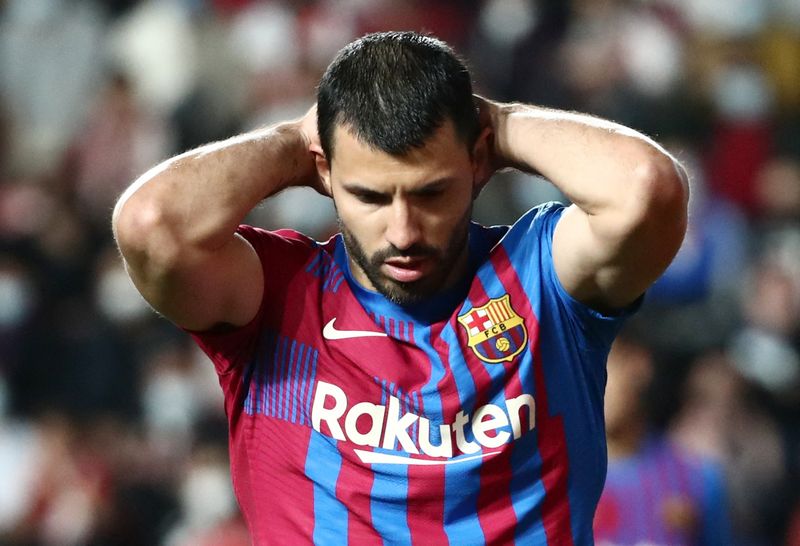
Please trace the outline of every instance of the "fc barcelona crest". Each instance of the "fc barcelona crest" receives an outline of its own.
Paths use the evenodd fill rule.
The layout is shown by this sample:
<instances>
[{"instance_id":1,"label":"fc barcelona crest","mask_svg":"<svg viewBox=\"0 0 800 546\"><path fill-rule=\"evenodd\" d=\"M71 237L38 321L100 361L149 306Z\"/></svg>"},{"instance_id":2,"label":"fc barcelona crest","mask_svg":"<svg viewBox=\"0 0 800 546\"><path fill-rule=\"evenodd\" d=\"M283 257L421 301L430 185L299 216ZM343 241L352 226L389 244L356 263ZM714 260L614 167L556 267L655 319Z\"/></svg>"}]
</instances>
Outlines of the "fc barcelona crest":
<instances>
[{"instance_id":1,"label":"fc barcelona crest","mask_svg":"<svg viewBox=\"0 0 800 546\"><path fill-rule=\"evenodd\" d=\"M480 360L492 363L499 363L505 361L510 361L524 349L527 343L527 332L523 318L518 315L511 306L510 295L506 294L500 298L492 299L486 304L480 307L475 307L463 315L458 316L459 323L465 328L468 338L468 345Z\"/></svg>"}]
</instances>

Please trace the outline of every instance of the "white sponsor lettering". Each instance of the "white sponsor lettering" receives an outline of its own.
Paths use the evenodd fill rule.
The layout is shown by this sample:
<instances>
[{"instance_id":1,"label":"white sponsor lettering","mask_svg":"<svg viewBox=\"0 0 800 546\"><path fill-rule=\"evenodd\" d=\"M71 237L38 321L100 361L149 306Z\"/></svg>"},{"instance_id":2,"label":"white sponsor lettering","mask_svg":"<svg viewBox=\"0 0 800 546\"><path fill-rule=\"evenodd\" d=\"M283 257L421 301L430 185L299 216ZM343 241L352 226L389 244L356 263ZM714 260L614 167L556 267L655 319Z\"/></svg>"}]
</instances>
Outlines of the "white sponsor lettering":
<instances>
[{"instance_id":1,"label":"white sponsor lettering","mask_svg":"<svg viewBox=\"0 0 800 546\"><path fill-rule=\"evenodd\" d=\"M419 453L412 439L408 434L408 428L418 419L417 415L407 413L400 417L400 405L399 401L396 397L391 396L389 402L389 407L384 435L382 445L383 449L395 449L395 444L398 440L403 450L409 453L417 454Z\"/></svg>"},{"instance_id":2,"label":"white sponsor lettering","mask_svg":"<svg viewBox=\"0 0 800 546\"><path fill-rule=\"evenodd\" d=\"M421 416L419 419L419 441L422 451L427 454L434 457L450 457L452 454L452 440L449 426L445 424L439 425L439 430L441 442L438 446L434 446L431 442L430 435L430 420Z\"/></svg>"},{"instance_id":3,"label":"white sponsor lettering","mask_svg":"<svg viewBox=\"0 0 800 546\"><path fill-rule=\"evenodd\" d=\"M529 430L531 430L535 421L535 402L533 397L529 394L523 394L515 398L506 400L506 403L511 422L514 439L518 439L522 435L520 415L519 413L521 408L528 407L528 422L531 424Z\"/></svg>"},{"instance_id":4,"label":"white sponsor lettering","mask_svg":"<svg viewBox=\"0 0 800 546\"><path fill-rule=\"evenodd\" d=\"M366 445L378 447L380 442L381 432L386 407L366 402L362 402L355 405L347 414L345 421L345 431L350 440L359 445ZM371 417L371 425L368 432L362 434L357 428L357 421L362 415Z\"/></svg>"},{"instance_id":5,"label":"white sponsor lettering","mask_svg":"<svg viewBox=\"0 0 800 546\"><path fill-rule=\"evenodd\" d=\"M339 418L344 414L347 403L347 398L343 390L335 385L326 382L318 381L316 387L316 391L313 402L312 409L312 427L317 431L322 432L320 426L322 421L325 421L329 429L329 435L338 440L346 440L338 421ZM325 403L328 398L333 398L334 404L332 408L325 408Z\"/></svg>"},{"instance_id":6,"label":"white sponsor lettering","mask_svg":"<svg viewBox=\"0 0 800 546\"><path fill-rule=\"evenodd\" d=\"M312 408L312 425L315 430L339 440L352 441L355 445L378 447L394 451L399 443L400 449L408 454L423 454L430 457L450 458L454 456L453 435L457 449L463 454L481 457L491 453L476 454L483 448L495 449L535 427L535 399L527 393L505 401L505 408L495 404L487 404L477 408L472 416L459 409L452 423L439 424L438 429L439 442L435 444L431 432L431 423L429 419L409 412L402 413L400 401L394 396L389 397L388 406L363 401L350 407L344 390L333 384L319 380L316 385ZM394 464L416 464L417 459L358 450L362 461L372 460ZM418 444L414 440L411 431L418 422ZM523 431L523 413L527 413L527 428ZM474 440L468 440L467 431L471 431ZM512 431L502 430L510 425ZM435 461L430 464L439 464L443 461Z\"/></svg>"},{"instance_id":7,"label":"white sponsor lettering","mask_svg":"<svg viewBox=\"0 0 800 546\"><path fill-rule=\"evenodd\" d=\"M507 442L510 436L508 432L504 431L498 431L496 435L492 437L486 434L490 431L496 431L500 428L508 425L508 418L504 411L498 406L492 404L488 404L479 408L475 413L472 425L472 430L476 440L482 445L491 448L496 448Z\"/></svg>"},{"instance_id":8,"label":"white sponsor lettering","mask_svg":"<svg viewBox=\"0 0 800 546\"><path fill-rule=\"evenodd\" d=\"M478 452L481 448L474 442L465 440L464 425L469 422L469 417L463 413L462 409L456 414L454 423L452 425L455 431L456 437L456 443L459 450L463 453L470 454Z\"/></svg>"}]
</instances>

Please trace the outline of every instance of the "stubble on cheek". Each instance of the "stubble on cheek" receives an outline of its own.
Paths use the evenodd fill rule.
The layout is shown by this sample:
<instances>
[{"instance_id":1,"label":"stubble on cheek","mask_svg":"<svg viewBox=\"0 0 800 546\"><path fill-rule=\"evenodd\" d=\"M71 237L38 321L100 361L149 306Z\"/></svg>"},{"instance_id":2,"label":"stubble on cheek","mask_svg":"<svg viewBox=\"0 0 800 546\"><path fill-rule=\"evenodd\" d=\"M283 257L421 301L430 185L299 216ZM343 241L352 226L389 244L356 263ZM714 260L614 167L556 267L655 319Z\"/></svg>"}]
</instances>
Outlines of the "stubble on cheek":
<instances>
[{"instance_id":1,"label":"stubble on cheek","mask_svg":"<svg viewBox=\"0 0 800 546\"><path fill-rule=\"evenodd\" d=\"M448 282L452 277L456 264L463 253L467 244L469 222L471 217L471 207L459 222L445 247L441 249L428 245L416 245L404 251L391 247L376 251L371 257L367 255L360 243L339 217L338 220L339 228L349 255L371 283L373 288L391 301L399 305L409 305L420 302L447 288ZM399 282L386 276L381 270L385 260L394 257L411 257L431 259L434 263L431 273L420 280L408 283Z\"/></svg>"}]
</instances>

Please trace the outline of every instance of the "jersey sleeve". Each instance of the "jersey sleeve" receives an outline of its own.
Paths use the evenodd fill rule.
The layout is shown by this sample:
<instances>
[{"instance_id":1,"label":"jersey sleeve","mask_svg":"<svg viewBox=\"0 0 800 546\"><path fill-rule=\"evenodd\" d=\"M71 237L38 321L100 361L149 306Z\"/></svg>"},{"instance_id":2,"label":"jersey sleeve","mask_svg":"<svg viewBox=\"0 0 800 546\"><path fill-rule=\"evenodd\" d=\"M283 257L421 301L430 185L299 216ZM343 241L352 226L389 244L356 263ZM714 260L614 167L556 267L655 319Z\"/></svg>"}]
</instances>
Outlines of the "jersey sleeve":
<instances>
[{"instance_id":1,"label":"jersey sleeve","mask_svg":"<svg viewBox=\"0 0 800 546\"><path fill-rule=\"evenodd\" d=\"M563 286L554 268L552 247L554 230L566 207L562 204L555 202L549 202L534 208L520 218L508 231L506 247L511 246L511 257L516 269L521 272L521 278L527 289L534 290L537 285L541 285L543 307L549 309L559 323L569 329L571 339L587 351L607 351L626 319L640 307L642 298L626 308L614 313L603 313L593 309L572 297Z\"/></svg>"},{"instance_id":2,"label":"jersey sleeve","mask_svg":"<svg viewBox=\"0 0 800 546\"><path fill-rule=\"evenodd\" d=\"M261 334L269 322L277 320L280 315L279 308L283 302L287 285L307 261L309 253L317 243L293 230L268 231L247 225L241 225L237 230L238 234L245 238L254 248L261 262L264 281L264 293L255 317L246 325L239 327L217 327L204 331L185 330L212 361L218 374L223 375L249 361L256 350Z\"/></svg>"}]
</instances>

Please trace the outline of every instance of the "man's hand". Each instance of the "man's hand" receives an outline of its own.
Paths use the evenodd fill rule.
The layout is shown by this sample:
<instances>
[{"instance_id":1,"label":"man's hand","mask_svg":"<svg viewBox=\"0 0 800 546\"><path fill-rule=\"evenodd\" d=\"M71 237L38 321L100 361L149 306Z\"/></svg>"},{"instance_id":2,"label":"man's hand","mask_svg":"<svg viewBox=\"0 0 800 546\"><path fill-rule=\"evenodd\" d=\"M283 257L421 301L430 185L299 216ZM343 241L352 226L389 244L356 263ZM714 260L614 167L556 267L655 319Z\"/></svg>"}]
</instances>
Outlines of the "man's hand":
<instances>
[{"instance_id":1,"label":"man's hand","mask_svg":"<svg viewBox=\"0 0 800 546\"><path fill-rule=\"evenodd\" d=\"M478 179L484 182L495 171L509 167L545 177L567 196L573 205L566 210L556 228L553 241L553 259L561 283L573 297L598 309L616 309L630 304L663 272L680 246L686 226L686 207L687 193L685 173L672 157L653 141L629 128L593 117L515 103L498 103L475 95L483 131L490 131L487 166Z\"/></svg>"},{"instance_id":2,"label":"man's hand","mask_svg":"<svg viewBox=\"0 0 800 546\"><path fill-rule=\"evenodd\" d=\"M300 120L300 129L309 150L313 148L321 147L320 138L319 139L317 120L317 107L315 103Z\"/></svg>"},{"instance_id":3,"label":"man's hand","mask_svg":"<svg viewBox=\"0 0 800 546\"><path fill-rule=\"evenodd\" d=\"M330 197L316 166L317 163L316 158L319 156L324 157L324 153L321 146L321 142L319 136L317 118L317 107L315 103L299 121L299 130L305 142L306 148L315 164L314 172L307 184L321 194Z\"/></svg>"},{"instance_id":4,"label":"man's hand","mask_svg":"<svg viewBox=\"0 0 800 546\"><path fill-rule=\"evenodd\" d=\"M125 192L116 207L113 217L113 229L129 274L142 295L159 312L179 325L189 329L202 330L221 324L240 326L249 322L258 310L264 289L261 261L250 243L236 232L241 220L263 199L292 186L309 186L324 194L315 159L321 151L316 126L316 109L312 108L304 117L290 122L281 123L200 147L171 159L147 172Z\"/></svg>"},{"instance_id":5,"label":"man's hand","mask_svg":"<svg viewBox=\"0 0 800 546\"><path fill-rule=\"evenodd\" d=\"M320 194L331 197L321 180L316 165L316 155L324 155L319 138L319 129L317 126L317 106L315 103L299 121L299 129L305 143L305 147L310 155L311 162L314 162L314 171L305 185L315 189Z\"/></svg>"},{"instance_id":6,"label":"man's hand","mask_svg":"<svg viewBox=\"0 0 800 546\"><path fill-rule=\"evenodd\" d=\"M506 130L505 124L508 113L512 108L510 105L491 100L479 95L473 95L475 104L479 112L479 121L481 129L481 134L479 138L486 138L488 158L478 176L479 185L481 189L496 172L515 168L535 175L529 166L514 162L510 157L506 141L504 137Z\"/></svg>"}]
</instances>

